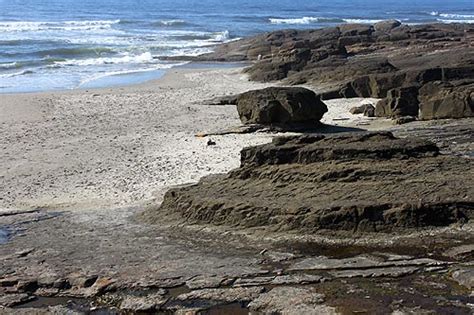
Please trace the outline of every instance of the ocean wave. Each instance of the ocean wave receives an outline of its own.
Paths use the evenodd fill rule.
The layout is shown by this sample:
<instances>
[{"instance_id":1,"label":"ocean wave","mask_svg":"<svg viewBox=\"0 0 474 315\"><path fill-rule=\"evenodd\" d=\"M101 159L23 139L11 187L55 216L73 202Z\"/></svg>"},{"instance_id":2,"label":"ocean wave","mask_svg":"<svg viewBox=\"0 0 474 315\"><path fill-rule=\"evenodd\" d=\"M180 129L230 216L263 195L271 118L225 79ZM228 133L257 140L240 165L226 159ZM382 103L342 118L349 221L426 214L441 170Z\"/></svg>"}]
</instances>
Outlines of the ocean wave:
<instances>
[{"instance_id":1,"label":"ocean wave","mask_svg":"<svg viewBox=\"0 0 474 315\"><path fill-rule=\"evenodd\" d=\"M115 50L111 48L103 47L77 47L75 48L58 48L38 51L36 54L42 56L71 56L92 55L101 56L101 55L115 52Z\"/></svg>"},{"instance_id":2,"label":"ocean wave","mask_svg":"<svg viewBox=\"0 0 474 315\"><path fill-rule=\"evenodd\" d=\"M8 62L6 63L0 63L0 69L3 70L7 70L17 68L19 67L19 64L16 62Z\"/></svg>"},{"instance_id":3,"label":"ocean wave","mask_svg":"<svg viewBox=\"0 0 474 315\"><path fill-rule=\"evenodd\" d=\"M372 24L377 23L383 21L383 19L342 19L347 23L364 24Z\"/></svg>"},{"instance_id":4,"label":"ocean wave","mask_svg":"<svg viewBox=\"0 0 474 315\"><path fill-rule=\"evenodd\" d=\"M271 24L312 24L321 22L328 20L323 18L317 17L303 17L301 18L270 18L269 20ZM342 22L342 19L338 21Z\"/></svg>"},{"instance_id":5,"label":"ocean wave","mask_svg":"<svg viewBox=\"0 0 474 315\"><path fill-rule=\"evenodd\" d=\"M211 41L220 42L225 42L229 40L230 38L230 34L228 30L226 30L222 32L215 33L211 39Z\"/></svg>"},{"instance_id":6,"label":"ocean wave","mask_svg":"<svg viewBox=\"0 0 474 315\"><path fill-rule=\"evenodd\" d=\"M112 71L92 76L82 80L80 83L78 87L81 87L86 84L93 81L112 76L126 75L136 73L150 72L152 71L168 69L178 66L184 65L188 63L189 62L180 62L178 63L167 63L159 64L149 68L141 69L124 70L116 71Z\"/></svg>"},{"instance_id":7,"label":"ocean wave","mask_svg":"<svg viewBox=\"0 0 474 315\"><path fill-rule=\"evenodd\" d=\"M467 19L461 20L445 19L437 19L438 22L447 23L449 24L454 23L461 23L474 24L474 19L469 20Z\"/></svg>"},{"instance_id":8,"label":"ocean wave","mask_svg":"<svg viewBox=\"0 0 474 315\"><path fill-rule=\"evenodd\" d=\"M17 21L12 21L8 22L4 21L0 22L0 33L21 32L39 31L60 30L68 31L83 30L88 30L109 29L115 24L120 23L120 20L93 20L91 21L67 21L57 22Z\"/></svg>"},{"instance_id":9,"label":"ocean wave","mask_svg":"<svg viewBox=\"0 0 474 315\"><path fill-rule=\"evenodd\" d=\"M270 23L275 24L304 24L327 23L350 23L371 24L376 23L382 21L381 19L363 19L337 18L315 17L304 17L300 18L269 18Z\"/></svg>"},{"instance_id":10,"label":"ocean wave","mask_svg":"<svg viewBox=\"0 0 474 315\"><path fill-rule=\"evenodd\" d=\"M118 57L109 57L105 58L103 57L99 58L81 59L71 59L63 61L56 62L56 64L64 66L92 66L112 64L134 64L149 63L153 62L154 58L150 52L146 52L139 55L127 54L122 55L124 56Z\"/></svg>"},{"instance_id":11,"label":"ocean wave","mask_svg":"<svg viewBox=\"0 0 474 315\"><path fill-rule=\"evenodd\" d=\"M474 15L462 14L448 14L442 13L444 14L439 14L440 17L451 19L474 19Z\"/></svg>"},{"instance_id":12,"label":"ocean wave","mask_svg":"<svg viewBox=\"0 0 474 315\"><path fill-rule=\"evenodd\" d=\"M179 19L171 19L169 20L161 20L155 23L153 23L153 25L160 26L170 26L185 25L187 24L186 21Z\"/></svg>"},{"instance_id":13,"label":"ocean wave","mask_svg":"<svg viewBox=\"0 0 474 315\"><path fill-rule=\"evenodd\" d=\"M31 70L25 70L17 72L14 73L0 74L0 78L11 78L13 77L25 75L29 74L33 74L34 72Z\"/></svg>"}]
</instances>

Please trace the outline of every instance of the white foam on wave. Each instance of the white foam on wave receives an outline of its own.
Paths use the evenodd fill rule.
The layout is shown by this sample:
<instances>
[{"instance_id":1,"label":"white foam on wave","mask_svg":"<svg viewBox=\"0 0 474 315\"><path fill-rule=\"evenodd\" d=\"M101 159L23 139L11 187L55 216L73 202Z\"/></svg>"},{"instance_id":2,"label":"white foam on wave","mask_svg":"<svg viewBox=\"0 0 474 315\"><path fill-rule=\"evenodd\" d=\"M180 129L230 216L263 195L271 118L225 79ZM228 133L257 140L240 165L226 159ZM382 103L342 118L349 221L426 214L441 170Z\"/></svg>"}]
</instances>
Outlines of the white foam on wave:
<instances>
[{"instance_id":1,"label":"white foam on wave","mask_svg":"<svg viewBox=\"0 0 474 315\"><path fill-rule=\"evenodd\" d=\"M312 17L303 17L301 18L289 18L285 19L281 18L270 18L269 20L271 24L304 24L325 23L352 23L371 24L376 23L382 21L381 19L360 19L338 18Z\"/></svg>"},{"instance_id":2,"label":"white foam on wave","mask_svg":"<svg viewBox=\"0 0 474 315\"><path fill-rule=\"evenodd\" d=\"M86 59L70 59L68 60L55 62L55 64L65 66L92 66L96 65L119 64L133 64L150 63L154 60L152 55L150 52L146 52L139 55L134 55L126 53L122 56L118 57L105 57Z\"/></svg>"},{"instance_id":3,"label":"white foam on wave","mask_svg":"<svg viewBox=\"0 0 474 315\"><path fill-rule=\"evenodd\" d=\"M474 19L474 15L468 14L451 14L441 13L443 14L439 14L439 16L444 18L459 19Z\"/></svg>"},{"instance_id":4,"label":"white foam on wave","mask_svg":"<svg viewBox=\"0 0 474 315\"><path fill-rule=\"evenodd\" d=\"M384 20L378 19L343 19L343 21L347 23L364 24L372 24L377 23L382 21Z\"/></svg>"},{"instance_id":5,"label":"white foam on wave","mask_svg":"<svg viewBox=\"0 0 474 315\"><path fill-rule=\"evenodd\" d=\"M213 38L210 39L217 42L224 42L230 39L230 34L228 30L225 30L225 31L218 33L214 34Z\"/></svg>"},{"instance_id":6,"label":"white foam on wave","mask_svg":"<svg viewBox=\"0 0 474 315\"><path fill-rule=\"evenodd\" d=\"M0 69L9 69L16 68L18 67L18 63L16 62L10 62L6 63L0 63Z\"/></svg>"},{"instance_id":7,"label":"white foam on wave","mask_svg":"<svg viewBox=\"0 0 474 315\"><path fill-rule=\"evenodd\" d=\"M304 17L300 18L270 18L269 20L271 24L308 24L317 23L321 20L320 19L319 17Z\"/></svg>"},{"instance_id":8,"label":"white foam on wave","mask_svg":"<svg viewBox=\"0 0 474 315\"><path fill-rule=\"evenodd\" d=\"M68 21L56 22L24 21L0 21L0 33L21 32L41 31L58 30L70 31L83 30L90 30L109 29L115 24L120 23L120 20L94 20L90 21Z\"/></svg>"},{"instance_id":9,"label":"white foam on wave","mask_svg":"<svg viewBox=\"0 0 474 315\"><path fill-rule=\"evenodd\" d=\"M34 72L30 70L24 70L22 71L16 72L14 73L0 74L0 78L11 78L15 77L29 74L33 74Z\"/></svg>"},{"instance_id":10,"label":"white foam on wave","mask_svg":"<svg viewBox=\"0 0 474 315\"><path fill-rule=\"evenodd\" d=\"M467 19L462 20L446 19L437 19L437 21L444 23L452 24L453 23L461 23L474 24L474 19L469 20Z\"/></svg>"},{"instance_id":11,"label":"white foam on wave","mask_svg":"<svg viewBox=\"0 0 474 315\"><path fill-rule=\"evenodd\" d=\"M96 75L86 78L82 80L81 81L78 87L80 87L90 82L98 80L107 77L114 76L131 74L138 73L149 72L153 71L169 69L178 66L184 65L188 63L189 62L181 62L179 63L159 64L155 65L152 67L148 68L136 69L126 70L112 71Z\"/></svg>"},{"instance_id":12,"label":"white foam on wave","mask_svg":"<svg viewBox=\"0 0 474 315\"><path fill-rule=\"evenodd\" d=\"M161 25L168 26L178 25L182 25L186 23L186 21L179 19L173 19L169 20L162 20L159 22Z\"/></svg>"}]
</instances>

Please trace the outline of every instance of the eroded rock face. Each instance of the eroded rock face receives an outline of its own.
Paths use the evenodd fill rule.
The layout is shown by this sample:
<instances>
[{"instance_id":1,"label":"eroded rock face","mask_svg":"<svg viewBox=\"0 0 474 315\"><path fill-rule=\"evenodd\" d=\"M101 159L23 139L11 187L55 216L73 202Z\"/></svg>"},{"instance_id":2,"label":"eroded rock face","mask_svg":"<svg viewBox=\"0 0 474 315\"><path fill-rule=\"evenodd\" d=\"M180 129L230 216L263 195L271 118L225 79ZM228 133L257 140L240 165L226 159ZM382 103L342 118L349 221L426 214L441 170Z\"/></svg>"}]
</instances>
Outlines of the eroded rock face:
<instances>
[{"instance_id":1,"label":"eroded rock face","mask_svg":"<svg viewBox=\"0 0 474 315\"><path fill-rule=\"evenodd\" d=\"M419 109L418 92L419 87L415 86L411 86L409 87L404 87L393 89L389 91L386 98L378 102L376 106L376 116L383 117L392 117L392 118L408 116L418 116Z\"/></svg>"},{"instance_id":2,"label":"eroded rock face","mask_svg":"<svg viewBox=\"0 0 474 315\"><path fill-rule=\"evenodd\" d=\"M420 119L428 120L432 119L453 118L474 117L474 81L470 82L455 82L449 83L437 81L425 85L421 88L419 93L420 105Z\"/></svg>"},{"instance_id":3,"label":"eroded rock face","mask_svg":"<svg viewBox=\"0 0 474 315\"><path fill-rule=\"evenodd\" d=\"M304 88L288 87L272 87L263 89L250 91L237 96L237 108L241 121L245 124L280 124L309 122L318 122L328 110L326 106L313 91Z\"/></svg>"},{"instance_id":4,"label":"eroded rock face","mask_svg":"<svg viewBox=\"0 0 474 315\"><path fill-rule=\"evenodd\" d=\"M325 230L356 231L365 232L392 231L433 226L444 226L454 223L463 223L474 217L474 185L471 179L474 174L474 160L450 156L439 155L437 146L425 140L395 138L389 133L352 133L335 135L317 135L276 138L271 144L243 149L241 167L225 175L213 176L202 179L199 184L170 190L165 196L163 204L155 215L157 223L162 216L175 215L188 223L206 223L244 228L260 227L269 231L297 231L301 233L313 233Z\"/></svg>"}]
</instances>

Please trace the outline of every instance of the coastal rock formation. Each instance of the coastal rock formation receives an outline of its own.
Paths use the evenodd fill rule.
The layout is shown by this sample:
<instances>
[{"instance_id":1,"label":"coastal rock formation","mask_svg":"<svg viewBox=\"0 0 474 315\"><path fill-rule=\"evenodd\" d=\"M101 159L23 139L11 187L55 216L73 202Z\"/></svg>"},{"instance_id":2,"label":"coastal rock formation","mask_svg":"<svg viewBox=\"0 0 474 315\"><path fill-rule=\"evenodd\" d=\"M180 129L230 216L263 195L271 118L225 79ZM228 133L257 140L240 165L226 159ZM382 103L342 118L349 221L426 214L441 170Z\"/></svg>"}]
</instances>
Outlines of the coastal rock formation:
<instances>
[{"instance_id":1,"label":"coastal rock formation","mask_svg":"<svg viewBox=\"0 0 474 315\"><path fill-rule=\"evenodd\" d=\"M237 108L241 121L245 124L273 124L302 123L306 122L311 123L318 122L328 110L326 106L313 91L304 88L290 87L270 87L265 89L249 91L238 96L237 101Z\"/></svg>"},{"instance_id":2,"label":"coastal rock formation","mask_svg":"<svg viewBox=\"0 0 474 315\"><path fill-rule=\"evenodd\" d=\"M354 107L350 109L350 113L353 114L362 114L367 117L374 117L375 115L375 107L371 104L362 104L364 105Z\"/></svg>"},{"instance_id":3,"label":"coastal rock formation","mask_svg":"<svg viewBox=\"0 0 474 315\"><path fill-rule=\"evenodd\" d=\"M444 85L442 95L451 100L435 106L426 97L418 101L427 101L420 106L428 111L438 111L438 106L443 107L438 114L420 114L420 119L472 117L472 107L466 110L460 109L469 105L469 100L458 96L460 87L455 81L464 80L463 89L472 92L474 81L474 51L471 46L474 41L474 24L442 24L404 25L397 21L384 21L374 25L358 24L345 24L330 28L310 30L285 30L268 33L219 46L215 52L197 57L198 60L251 61L255 62L246 70L252 80L261 81L283 80L286 85L310 84L316 87L325 87L321 94L322 99L357 97L390 98L385 100L384 111L379 110L379 114L387 117L418 116L418 102L411 97L425 84L441 81ZM411 95L409 99L405 98L407 90L396 90L389 94L392 89L409 89ZM452 83L456 88L449 87Z\"/></svg>"},{"instance_id":4,"label":"coastal rock formation","mask_svg":"<svg viewBox=\"0 0 474 315\"><path fill-rule=\"evenodd\" d=\"M420 105L420 119L426 119L453 118L474 117L474 81L470 82L450 82L452 83L436 81L425 85L421 88L419 93Z\"/></svg>"},{"instance_id":5,"label":"coastal rock formation","mask_svg":"<svg viewBox=\"0 0 474 315\"><path fill-rule=\"evenodd\" d=\"M247 228L259 227L271 231L297 231L301 233L314 233L326 230L361 232L393 231L434 226L441 226L466 222L474 217L474 186L471 179L474 175L474 160L457 157L439 155L439 147L426 140L395 138L391 133L348 133L336 135L309 135L275 138L271 144L246 148L241 151L241 167L227 174L205 177L198 184L169 190L160 209L154 215L157 222L164 216L174 216L189 223L200 223Z\"/></svg>"},{"instance_id":6,"label":"coastal rock formation","mask_svg":"<svg viewBox=\"0 0 474 315\"><path fill-rule=\"evenodd\" d=\"M418 87L412 86L410 87L406 87L396 88L388 91L387 97L383 99L377 103L375 112L377 116L382 117L392 117L417 116L419 111L418 91Z\"/></svg>"}]
</instances>

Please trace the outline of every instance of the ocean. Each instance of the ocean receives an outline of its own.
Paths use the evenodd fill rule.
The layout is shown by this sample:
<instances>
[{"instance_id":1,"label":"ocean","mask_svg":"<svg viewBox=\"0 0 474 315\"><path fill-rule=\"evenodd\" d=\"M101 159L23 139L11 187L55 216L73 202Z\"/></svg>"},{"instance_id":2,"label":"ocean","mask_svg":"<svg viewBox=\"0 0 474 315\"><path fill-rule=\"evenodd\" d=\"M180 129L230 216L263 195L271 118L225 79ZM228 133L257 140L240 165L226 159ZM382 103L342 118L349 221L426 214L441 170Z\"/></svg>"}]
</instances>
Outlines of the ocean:
<instances>
[{"instance_id":1,"label":"ocean","mask_svg":"<svg viewBox=\"0 0 474 315\"><path fill-rule=\"evenodd\" d=\"M197 55L211 51L215 45L263 32L286 28L319 28L344 23L371 23L386 19L397 19L405 23L424 23L435 22L454 23L459 22L474 23L474 0L328 0L324 1L296 0L183 0L179 1L159 0L0 0L0 93L45 91L99 87L136 83L160 77L167 69L184 64L177 62L167 62L159 59L164 56Z\"/></svg>"}]
</instances>

